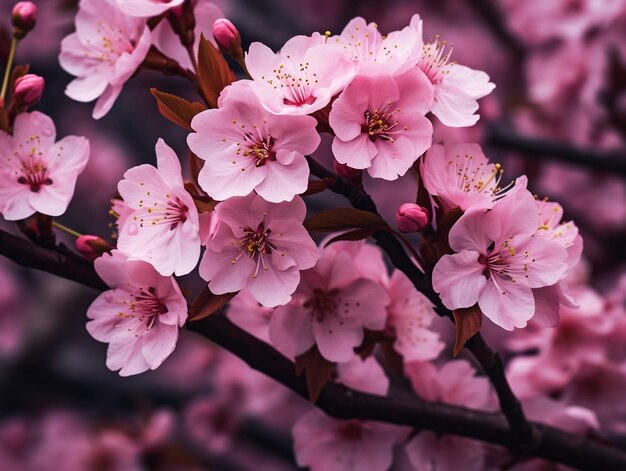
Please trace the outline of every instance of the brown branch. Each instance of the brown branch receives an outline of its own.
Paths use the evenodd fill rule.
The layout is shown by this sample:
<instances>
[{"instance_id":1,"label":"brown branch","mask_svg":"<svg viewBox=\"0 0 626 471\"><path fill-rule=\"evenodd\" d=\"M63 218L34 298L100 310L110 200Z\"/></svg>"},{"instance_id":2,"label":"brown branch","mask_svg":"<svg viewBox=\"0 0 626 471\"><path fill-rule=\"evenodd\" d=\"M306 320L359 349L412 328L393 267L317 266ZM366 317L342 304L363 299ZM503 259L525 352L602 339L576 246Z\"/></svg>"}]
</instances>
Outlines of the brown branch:
<instances>
[{"instance_id":1,"label":"brown branch","mask_svg":"<svg viewBox=\"0 0 626 471\"><path fill-rule=\"evenodd\" d=\"M496 391L501 409L519 440L525 446L532 447L535 438L525 416L520 402L514 394L509 385L504 372L504 367L500 358L486 343L479 332L466 344L466 348L471 352L480 365L482 370L489 378ZM430 282L425 274L421 272L408 256L401 243L392 235L386 232L377 232L373 236L377 243L389 256L393 265L404 273L412 282L416 289L428 297L435 306L440 315L453 319L452 313L443 306L439 297L434 291ZM330 190L346 197L355 208L378 214L375 203L362 187L356 185L351 181L337 175L323 167L312 158L307 158L312 173L318 177L325 179Z\"/></svg>"}]
</instances>

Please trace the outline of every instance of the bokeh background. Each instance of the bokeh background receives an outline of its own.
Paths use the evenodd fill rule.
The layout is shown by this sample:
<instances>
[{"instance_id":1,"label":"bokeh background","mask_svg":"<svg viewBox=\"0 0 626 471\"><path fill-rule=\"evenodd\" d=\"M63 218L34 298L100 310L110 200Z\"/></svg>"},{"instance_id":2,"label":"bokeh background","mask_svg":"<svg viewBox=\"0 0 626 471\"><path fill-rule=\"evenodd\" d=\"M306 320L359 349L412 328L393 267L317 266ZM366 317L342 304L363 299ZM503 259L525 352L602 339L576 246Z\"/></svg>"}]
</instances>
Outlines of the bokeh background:
<instances>
[{"instance_id":1,"label":"bokeh background","mask_svg":"<svg viewBox=\"0 0 626 471\"><path fill-rule=\"evenodd\" d=\"M625 316L626 278L626 2L619 0L441 0L435 1L263 0L216 1L240 31L245 45L258 40L277 50L290 37L315 31L338 33L353 16L376 22L383 33L406 26L415 12L424 19L426 40L439 36L454 48L451 59L488 73L497 89L480 102L481 121L473 128L436 128L435 141L481 143L487 157L505 167L503 183L528 173L532 192L563 204L566 219L574 219L585 240L585 253L575 283L587 285L597 313ZM94 341L85 331L85 312L96 293L73 283L18 267L0 258L0 470L91 470L146 469L295 470L290 431L293 422L312 406L201 337L183 331L176 352L156 371L124 379L104 367L106 345ZM91 161L79 179L74 200L60 221L80 232L111 237L109 201L124 170L139 163L153 163L156 139L162 136L181 156L186 154L186 133L159 116L150 87L192 98L195 92L179 80L145 70L127 83L112 112L98 122L91 118L92 105L73 102L63 94L71 78L57 64L61 38L72 31L76 0L38 0L39 20L36 28L21 44L16 61L47 80L45 94L37 109L54 117L60 135L86 135L92 142ZM572 376L571 384L583 383L578 399L620 423L608 426L612 435L623 438L626 398L626 366L622 351L600 365L586 365L585 377ZM12 0L0 0L0 64L6 64ZM386 214L392 214L407 193L383 186L374 190ZM514 334L488 331L491 343L510 359ZM181 282L190 292L199 288L192 275ZM586 342L584 330L567 338L573 344ZM453 326L441 321L437 326L448 339ZM314 208L332 203L327 197L315 197ZM626 345L626 334L611 341ZM1 228L14 232L13 226L0 221ZM608 383L597 378L611 371Z\"/></svg>"}]
</instances>

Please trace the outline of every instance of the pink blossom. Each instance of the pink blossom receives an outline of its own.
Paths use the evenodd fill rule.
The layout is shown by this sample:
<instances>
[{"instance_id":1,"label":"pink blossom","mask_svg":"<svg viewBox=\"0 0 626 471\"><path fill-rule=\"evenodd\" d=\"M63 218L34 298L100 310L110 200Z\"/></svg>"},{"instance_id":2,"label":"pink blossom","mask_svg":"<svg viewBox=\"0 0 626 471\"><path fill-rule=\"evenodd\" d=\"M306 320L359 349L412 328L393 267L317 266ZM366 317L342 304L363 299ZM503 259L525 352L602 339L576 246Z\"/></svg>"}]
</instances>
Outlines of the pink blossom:
<instances>
[{"instance_id":1,"label":"pink blossom","mask_svg":"<svg viewBox=\"0 0 626 471\"><path fill-rule=\"evenodd\" d=\"M300 197L295 197L291 202L278 204L268 203L259 196L252 194L246 197L234 197L217 205L215 209L219 222L216 232L209 240L204 241L206 249L200 264L200 276L209 283L209 289L216 294L235 292L247 287L254 298L264 306L271 307L288 303L300 280L300 270L310 268L315 264L318 255L317 248L302 224L306 211L306 206Z\"/></svg>"},{"instance_id":2,"label":"pink blossom","mask_svg":"<svg viewBox=\"0 0 626 471\"><path fill-rule=\"evenodd\" d=\"M106 254L95 261L95 268L98 274L111 289L103 293L92 303L87 312L87 316L90 320L86 326L89 333L98 341L109 343L107 355L107 367L114 371L119 369L121 377L141 373L149 369L156 369L173 351L177 342L179 329L184 323L187 317L187 304L174 278L161 276L150 264L140 260L130 259L120 251L114 250L111 255Z\"/></svg>"},{"instance_id":3,"label":"pink blossom","mask_svg":"<svg viewBox=\"0 0 626 471\"><path fill-rule=\"evenodd\" d=\"M489 163L478 144L466 143L468 144L442 145L436 144L432 146L421 160L420 171L425 188L431 196L436 196L438 202L445 212L458 206L463 211L473 208L490 209L496 200L504 195L509 186L502 188L500 184L502 172L500 165ZM519 181L519 185L525 187L526 180L523 176Z\"/></svg>"},{"instance_id":4,"label":"pink blossom","mask_svg":"<svg viewBox=\"0 0 626 471\"><path fill-rule=\"evenodd\" d=\"M337 161L357 169L366 169L372 177L394 180L405 174L418 157L429 148L432 142L433 127L425 116L431 109L433 101L433 88L426 76L419 69L412 69L398 76L392 76L383 69L378 67L362 70L333 104L329 117L329 122L336 136L331 147Z\"/></svg>"},{"instance_id":5,"label":"pink blossom","mask_svg":"<svg viewBox=\"0 0 626 471\"><path fill-rule=\"evenodd\" d=\"M152 32L152 44L161 52L167 56L175 60L182 66L190 70L194 68L188 53L184 46L182 45L179 37L168 21L161 21ZM212 36L210 28L218 18L224 18L224 14L219 7L209 0L198 0L193 7L193 12L195 19L196 25L194 29L194 42L192 50L197 55L201 35L216 45Z\"/></svg>"},{"instance_id":6,"label":"pink blossom","mask_svg":"<svg viewBox=\"0 0 626 471\"><path fill-rule=\"evenodd\" d=\"M437 38L432 42L424 43L422 21L418 15L414 15L409 25L415 29L419 37L414 52L419 58L417 66L427 75L434 87L434 101L431 112L444 124L451 127L462 127L474 125L480 117L475 113L478 109L477 100L489 94L496 86L489 81L489 76L485 73L450 61L452 49L446 50L446 43L441 41Z\"/></svg>"},{"instance_id":7,"label":"pink blossom","mask_svg":"<svg viewBox=\"0 0 626 471\"><path fill-rule=\"evenodd\" d=\"M244 330L267 343L270 343L269 336L269 330L270 322L274 309L266 307L258 303L251 293L244 288L229 304L227 315L229 320Z\"/></svg>"},{"instance_id":8,"label":"pink blossom","mask_svg":"<svg viewBox=\"0 0 626 471\"><path fill-rule=\"evenodd\" d=\"M509 331L516 327L524 327L535 312L534 289L553 285L561 279L567 268L567 251L557 242L536 236L539 225L536 202L530 193L522 187L515 192L500 200L489 211L474 209L465 213L453 227L449 235L449 244L455 254L442 256L433 271L433 287L446 307L450 309L468 308L477 303L483 314L496 324Z\"/></svg>"},{"instance_id":9,"label":"pink blossom","mask_svg":"<svg viewBox=\"0 0 626 471\"><path fill-rule=\"evenodd\" d=\"M405 203L399 207L396 216L396 224L399 230L402 232L408 233L417 232L427 227L429 220L429 214L427 209L413 203Z\"/></svg>"},{"instance_id":10,"label":"pink blossom","mask_svg":"<svg viewBox=\"0 0 626 471\"><path fill-rule=\"evenodd\" d=\"M430 471L434 469L438 471L485 471L486 449L480 442L457 436L447 435L441 436L429 431L422 431L406 445L405 450L414 471Z\"/></svg>"},{"instance_id":11,"label":"pink blossom","mask_svg":"<svg viewBox=\"0 0 626 471\"><path fill-rule=\"evenodd\" d=\"M32 2L28 1L20 1L15 4L12 10L12 25L19 31L18 34L22 37L34 28L36 23L38 7Z\"/></svg>"},{"instance_id":12,"label":"pink blossom","mask_svg":"<svg viewBox=\"0 0 626 471\"><path fill-rule=\"evenodd\" d=\"M39 101L43 93L45 81L42 77L34 74L26 74L15 80L13 98L16 104L16 106L25 108L33 105Z\"/></svg>"},{"instance_id":13,"label":"pink blossom","mask_svg":"<svg viewBox=\"0 0 626 471\"><path fill-rule=\"evenodd\" d=\"M354 355L353 350L363 342L364 329L379 330L384 329L386 318L386 308L390 301L385 289L380 284L361 276L351 255L345 251L324 251L315 267L302 273L302 279L290 303L275 310L270 325L270 340L281 350L294 358L316 344L322 356L332 362L343 362L348 360Z\"/></svg>"},{"instance_id":14,"label":"pink blossom","mask_svg":"<svg viewBox=\"0 0 626 471\"><path fill-rule=\"evenodd\" d=\"M375 395L385 396L389 388L389 380L385 374L383 369L373 356L363 359L359 355L354 355L352 359L346 362L337 365L337 381L352 389Z\"/></svg>"},{"instance_id":15,"label":"pink blossom","mask_svg":"<svg viewBox=\"0 0 626 471\"><path fill-rule=\"evenodd\" d=\"M145 164L130 169L124 175L124 179L119 182L118 190L124 201L133 211L126 218L119 231L118 248L128 255L151 263L159 273L165 276L172 274L181 275L189 273L196 266L200 253L199 223L197 210L191 196L184 188L180 163L175 152L160 138L155 147L158 168Z\"/></svg>"},{"instance_id":16,"label":"pink blossom","mask_svg":"<svg viewBox=\"0 0 626 471\"><path fill-rule=\"evenodd\" d=\"M19 220L30 216L36 212L53 216L58 216L64 213L73 195L77 178L84 168L89 157L89 142L85 137L68 136L55 143L56 133L55 126L51 118L39 112L20 114L16 117L12 136L0 130L0 213L8 220Z\"/></svg>"},{"instance_id":17,"label":"pink blossom","mask_svg":"<svg viewBox=\"0 0 626 471\"><path fill-rule=\"evenodd\" d=\"M340 46L326 43L326 38L317 32L310 36L296 36L287 41L279 53L275 53L266 46L258 42L252 43L246 56L245 60L248 71L253 79L252 88L259 98L263 106L269 111L276 114L294 114L299 115L310 114L325 107L333 97L341 92L354 76L355 68L353 63Z\"/></svg>"},{"instance_id":18,"label":"pink blossom","mask_svg":"<svg viewBox=\"0 0 626 471\"><path fill-rule=\"evenodd\" d=\"M178 6L182 4L185 0L114 0L120 10L127 15L138 17L150 17L159 15L170 9Z\"/></svg>"},{"instance_id":19,"label":"pink blossom","mask_svg":"<svg viewBox=\"0 0 626 471\"><path fill-rule=\"evenodd\" d=\"M66 93L70 98L82 102L89 102L98 98L92 115L94 119L99 119L108 113L121 91L125 82L136 72L146 56L150 47L150 31L145 20L126 16L117 7L113 0L81 0L76 18L76 32L69 35L62 41L59 59L62 68L77 78L70 83L66 89Z\"/></svg>"},{"instance_id":20,"label":"pink blossom","mask_svg":"<svg viewBox=\"0 0 626 471\"><path fill-rule=\"evenodd\" d=\"M215 21L213 25L213 37L222 52L231 54L236 52L237 50L241 50L241 37L239 32L232 22L225 18L220 18Z\"/></svg>"},{"instance_id":21,"label":"pink blossom","mask_svg":"<svg viewBox=\"0 0 626 471\"><path fill-rule=\"evenodd\" d=\"M340 35L331 37L328 43L340 45L356 65L358 70L372 64L384 65L385 69L392 74L401 73L416 65L419 57L413 53L417 41L422 39L418 35L416 30L410 27L406 27L400 31L395 31L384 36L379 32L378 27L375 23L367 24L363 18L358 17L351 20L346 26Z\"/></svg>"},{"instance_id":22,"label":"pink blossom","mask_svg":"<svg viewBox=\"0 0 626 471\"><path fill-rule=\"evenodd\" d=\"M246 196L254 190L266 200L275 203L292 200L295 195L306 191L309 178L309 168L304 156L314 152L321 140L316 130L317 120L308 116L288 116L274 115L263 108L246 82L238 82L222 93L219 109L207 110L195 116L190 126L196 131L188 136L189 149L206 161L198 177L200 186L212 197L218 200L224 200L233 196Z\"/></svg>"}]
</instances>

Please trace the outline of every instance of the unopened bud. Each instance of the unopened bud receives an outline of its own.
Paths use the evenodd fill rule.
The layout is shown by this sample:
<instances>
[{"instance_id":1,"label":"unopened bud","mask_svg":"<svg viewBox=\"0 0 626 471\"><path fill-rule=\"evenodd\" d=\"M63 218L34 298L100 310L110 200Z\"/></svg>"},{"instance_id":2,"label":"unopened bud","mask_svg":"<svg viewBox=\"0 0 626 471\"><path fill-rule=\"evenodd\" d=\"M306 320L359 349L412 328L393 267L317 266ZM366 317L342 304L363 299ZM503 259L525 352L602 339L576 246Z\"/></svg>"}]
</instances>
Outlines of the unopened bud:
<instances>
[{"instance_id":1,"label":"unopened bud","mask_svg":"<svg viewBox=\"0 0 626 471\"><path fill-rule=\"evenodd\" d=\"M13 98L17 106L22 110L31 106L38 102L42 95L45 83L43 78L34 74L26 74L15 81L13 96Z\"/></svg>"},{"instance_id":2,"label":"unopened bud","mask_svg":"<svg viewBox=\"0 0 626 471\"><path fill-rule=\"evenodd\" d=\"M22 39L30 31L36 26L37 6L33 3L29 1L21 1L15 5L12 11L12 24L15 29L14 34L18 39Z\"/></svg>"},{"instance_id":3,"label":"unopened bud","mask_svg":"<svg viewBox=\"0 0 626 471\"><path fill-rule=\"evenodd\" d=\"M406 203L401 205L396 214L396 222L398 229L402 232L409 233L421 231L423 229L428 225L429 219L429 215L428 210L416 204L410 203Z\"/></svg>"},{"instance_id":4,"label":"unopened bud","mask_svg":"<svg viewBox=\"0 0 626 471\"><path fill-rule=\"evenodd\" d=\"M92 261L99 257L105 252L109 252L113 249L106 241L99 237L94 235L83 235L78 237L75 242L76 248L84 257L91 261Z\"/></svg>"},{"instance_id":5,"label":"unopened bud","mask_svg":"<svg viewBox=\"0 0 626 471\"><path fill-rule=\"evenodd\" d=\"M356 179L362 174L362 170L356 169L349 167L345 164L340 163L335 160L333 163L333 167L336 174L342 177L350 179Z\"/></svg>"},{"instance_id":6,"label":"unopened bud","mask_svg":"<svg viewBox=\"0 0 626 471\"><path fill-rule=\"evenodd\" d=\"M215 21L213 25L213 36L221 52L224 53L234 55L241 49L241 36L237 29L232 22L224 18L220 18Z\"/></svg>"}]
</instances>

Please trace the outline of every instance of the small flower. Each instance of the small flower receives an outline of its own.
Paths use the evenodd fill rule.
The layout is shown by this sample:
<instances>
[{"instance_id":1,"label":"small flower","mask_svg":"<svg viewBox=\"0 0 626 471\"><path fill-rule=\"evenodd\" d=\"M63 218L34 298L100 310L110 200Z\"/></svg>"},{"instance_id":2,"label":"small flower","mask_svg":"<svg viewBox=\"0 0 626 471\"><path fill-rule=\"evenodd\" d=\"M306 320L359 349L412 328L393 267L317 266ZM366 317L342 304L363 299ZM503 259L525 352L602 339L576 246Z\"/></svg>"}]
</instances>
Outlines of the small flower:
<instances>
[{"instance_id":1,"label":"small flower","mask_svg":"<svg viewBox=\"0 0 626 471\"><path fill-rule=\"evenodd\" d=\"M179 331L187 317L187 304L172 276L163 277L149 264L140 260L130 259L116 249L111 255L106 254L94 261L97 274L112 288L102 294L92 303L87 312L87 316L90 320L86 326L89 333L98 341L109 343L107 354L107 367L113 371L120 370L120 376L134 375L150 369L156 369L173 351L177 342Z\"/></svg>"},{"instance_id":2,"label":"small flower","mask_svg":"<svg viewBox=\"0 0 626 471\"><path fill-rule=\"evenodd\" d=\"M419 69L412 69L398 76L392 76L379 66L361 71L333 104L328 121L336 136L332 144L333 153L337 161L356 169L366 169L372 177L394 180L405 174L418 157L429 148L432 142L433 128L430 122L425 116L431 109L433 97L433 87L425 75Z\"/></svg>"},{"instance_id":3,"label":"small flower","mask_svg":"<svg viewBox=\"0 0 626 471\"><path fill-rule=\"evenodd\" d=\"M169 10L182 4L185 0L114 0L117 6L124 14L135 17L151 17L159 15Z\"/></svg>"},{"instance_id":4,"label":"small flower","mask_svg":"<svg viewBox=\"0 0 626 471\"><path fill-rule=\"evenodd\" d=\"M262 107L257 98L244 81L229 87L221 94L219 109L207 110L195 116L191 124L196 133L190 134L188 138L189 149L206 161L198 177L199 185L214 199L224 200L233 196L245 196L254 191L266 200L272 202L291 201L295 195L306 191L309 178L309 168L304 156L314 152L320 142L320 137L316 130L316 120L308 116L289 116L273 115Z\"/></svg>"},{"instance_id":5,"label":"small flower","mask_svg":"<svg viewBox=\"0 0 626 471\"><path fill-rule=\"evenodd\" d=\"M396 214L396 222L398 229L402 232L409 233L421 231L423 229L429 224L429 215L428 210L414 203L406 203L401 205Z\"/></svg>"},{"instance_id":6,"label":"small flower","mask_svg":"<svg viewBox=\"0 0 626 471\"><path fill-rule=\"evenodd\" d=\"M43 93L45 81L42 77L34 74L27 74L15 80L13 98L17 107L21 109L25 109L33 105L39 101Z\"/></svg>"},{"instance_id":7,"label":"small flower","mask_svg":"<svg viewBox=\"0 0 626 471\"><path fill-rule=\"evenodd\" d=\"M276 114L294 114L299 115L310 114L325 107L335 95L339 94L354 76L354 64L345 54L340 46L327 44L325 36L315 33L311 37L297 36L289 40L278 54L259 42L252 43L244 61L253 80L252 88L259 98L263 106L269 111Z\"/></svg>"},{"instance_id":8,"label":"small flower","mask_svg":"<svg viewBox=\"0 0 626 471\"><path fill-rule=\"evenodd\" d=\"M241 49L241 37L239 32L230 20L223 18L218 18L213 25L213 36L221 52L230 54Z\"/></svg>"},{"instance_id":9,"label":"small flower","mask_svg":"<svg viewBox=\"0 0 626 471\"><path fill-rule=\"evenodd\" d=\"M255 299L264 306L271 307L288 303L300 280L300 270L312 267L316 262L318 255L317 247L302 224L307 208L300 197L295 197L291 202L276 204L268 203L259 196L252 194L246 197L234 197L217 205L215 209L215 213L219 221L216 231L204 242L206 249L200 264L200 276L209 283L209 288L215 295L238 291L246 287Z\"/></svg>"},{"instance_id":10,"label":"small flower","mask_svg":"<svg viewBox=\"0 0 626 471\"><path fill-rule=\"evenodd\" d=\"M70 83L66 89L66 94L76 101L89 102L98 98L92 115L94 119L99 119L108 113L122 90L124 84L137 70L145 58L150 48L151 34L145 19L128 17L119 10L113 0L81 0L75 22L77 31L69 35L62 41L59 59L62 68L77 78Z\"/></svg>"},{"instance_id":11,"label":"small flower","mask_svg":"<svg viewBox=\"0 0 626 471\"><path fill-rule=\"evenodd\" d=\"M112 251L112 247L104 240L101 237L93 235L82 235L76 239L75 244L77 250L86 258L91 261L93 261L104 253Z\"/></svg>"},{"instance_id":12,"label":"small flower","mask_svg":"<svg viewBox=\"0 0 626 471\"><path fill-rule=\"evenodd\" d=\"M64 213L73 195L77 177L83 170L89 158L89 142L85 137L68 136L55 143L56 133L53 121L47 116L39 112L20 114L16 117L12 136L0 131L0 213L8 220L17 220L24 219L37 212L51 216L58 216Z\"/></svg>"},{"instance_id":13,"label":"small flower","mask_svg":"<svg viewBox=\"0 0 626 471\"><path fill-rule=\"evenodd\" d=\"M16 31L15 32L18 38L22 38L35 27L37 15L37 7L33 2L27 1L21 1L16 3L12 11L12 24Z\"/></svg>"},{"instance_id":14,"label":"small flower","mask_svg":"<svg viewBox=\"0 0 626 471\"><path fill-rule=\"evenodd\" d=\"M124 174L124 179L119 182L118 190L124 201L132 211L126 214L119 231L118 249L130 256L140 259L152 264L158 272L165 276L173 274L180 275L188 274L196 265L200 254L199 222L197 209L191 196L184 188L180 163L175 152L160 138L155 146L158 168L145 164L132 168Z\"/></svg>"}]
</instances>

